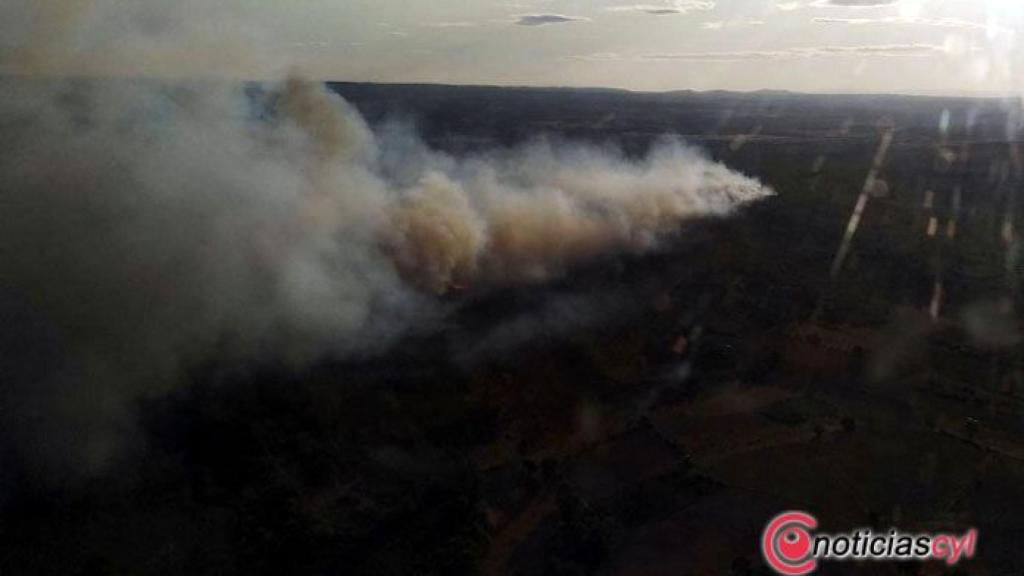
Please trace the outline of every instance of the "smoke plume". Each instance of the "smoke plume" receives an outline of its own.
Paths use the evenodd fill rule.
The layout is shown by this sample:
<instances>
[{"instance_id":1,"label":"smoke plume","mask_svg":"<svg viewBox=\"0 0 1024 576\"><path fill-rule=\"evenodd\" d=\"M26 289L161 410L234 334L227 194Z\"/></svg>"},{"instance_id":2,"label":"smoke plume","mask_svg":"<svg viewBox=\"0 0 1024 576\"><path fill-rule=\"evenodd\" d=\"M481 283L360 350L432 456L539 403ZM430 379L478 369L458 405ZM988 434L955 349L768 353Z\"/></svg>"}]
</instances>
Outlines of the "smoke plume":
<instances>
[{"instance_id":1,"label":"smoke plume","mask_svg":"<svg viewBox=\"0 0 1024 576\"><path fill-rule=\"evenodd\" d=\"M78 468L96 469L124 447L134 401L170 391L190 366L213 359L242 362L254 359L301 363L323 358L379 352L409 329L430 324L442 311L436 295L454 290L543 280L565 273L574 264L605 252L649 250L689 218L724 213L770 192L758 183L711 162L677 142L665 141L644 160L632 161L609 149L541 141L515 150L485 151L459 159L431 150L407 130L372 130L352 107L322 85L293 78L259 88L232 82L133 80L64 80L21 77L0 85L0 132L6 147L0 165L0 422L19 450ZM18 53L24 67L54 58L49 46ZM61 12L54 25L60 32L70 28L74 14Z\"/></svg>"}]
</instances>

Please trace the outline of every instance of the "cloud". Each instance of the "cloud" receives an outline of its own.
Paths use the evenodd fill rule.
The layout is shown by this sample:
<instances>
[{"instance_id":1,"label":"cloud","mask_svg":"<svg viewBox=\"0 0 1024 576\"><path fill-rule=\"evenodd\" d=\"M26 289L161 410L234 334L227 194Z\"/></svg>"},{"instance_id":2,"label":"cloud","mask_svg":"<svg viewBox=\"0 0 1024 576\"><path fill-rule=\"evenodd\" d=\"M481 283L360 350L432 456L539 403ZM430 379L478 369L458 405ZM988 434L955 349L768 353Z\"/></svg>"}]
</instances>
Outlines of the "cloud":
<instances>
[{"instance_id":1,"label":"cloud","mask_svg":"<svg viewBox=\"0 0 1024 576\"><path fill-rule=\"evenodd\" d=\"M901 0L806 0L802 1L797 1L777 2L776 8L783 11L791 11L804 8L883 8L897 5Z\"/></svg>"},{"instance_id":2,"label":"cloud","mask_svg":"<svg viewBox=\"0 0 1024 576\"><path fill-rule=\"evenodd\" d=\"M704 61L737 61L748 60L779 59L796 55L784 50L778 51L763 50L759 51L737 51L701 52L655 53L641 55L638 59L646 61L666 61L681 60Z\"/></svg>"},{"instance_id":3,"label":"cloud","mask_svg":"<svg viewBox=\"0 0 1024 576\"><path fill-rule=\"evenodd\" d=\"M700 61L733 61L782 58L787 55L786 51L738 51L728 52L717 52L653 53L628 55L610 52L595 53L573 57L574 59L589 62L623 62L632 61L653 62L687 60Z\"/></svg>"},{"instance_id":4,"label":"cloud","mask_svg":"<svg viewBox=\"0 0 1024 576\"><path fill-rule=\"evenodd\" d=\"M947 28L953 28L986 30L990 28L986 24L955 18L934 18L893 16L895 17L862 18L815 17L814 22L829 24L866 25L879 24L914 25Z\"/></svg>"},{"instance_id":5,"label":"cloud","mask_svg":"<svg viewBox=\"0 0 1024 576\"><path fill-rule=\"evenodd\" d=\"M707 0L674 0L660 5L656 4L643 4L623 5L613 6L605 9L606 11L613 12L640 12L652 15L671 15L684 14L695 11L706 11L714 9L716 5L715 1Z\"/></svg>"},{"instance_id":6,"label":"cloud","mask_svg":"<svg viewBox=\"0 0 1024 576\"><path fill-rule=\"evenodd\" d=\"M590 21L586 18L556 14L528 14L517 16L516 24L523 26L539 26L555 24Z\"/></svg>"},{"instance_id":7,"label":"cloud","mask_svg":"<svg viewBox=\"0 0 1024 576\"><path fill-rule=\"evenodd\" d=\"M928 44L888 44L884 45L841 46L827 46L773 50L735 51L654 53L627 55L612 53L598 53L574 57L574 59L591 62L641 61L650 62L679 61L705 61L716 62L763 60L773 60L850 55L890 57L901 56L922 56L946 52L945 47Z\"/></svg>"},{"instance_id":8,"label":"cloud","mask_svg":"<svg viewBox=\"0 0 1024 576\"><path fill-rule=\"evenodd\" d=\"M900 0L818 0L815 4L819 6L855 7L873 7L888 6L897 4Z\"/></svg>"},{"instance_id":9,"label":"cloud","mask_svg":"<svg viewBox=\"0 0 1024 576\"><path fill-rule=\"evenodd\" d=\"M466 21L442 21L438 22L426 22L421 24L422 27L433 28L466 28L475 27L479 25L478 23Z\"/></svg>"},{"instance_id":10,"label":"cloud","mask_svg":"<svg viewBox=\"0 0 1024 576\"><path fill-rule=\"evenodd\" d=\"M731 21L710 21L701 23L701 28L707 30L719 30L764 25L766 22L759 20L735 20Z\"/></svg>"},{"instance_id":11,"label":"cloud","mask_svg":"<svg viewBox=\"0 0 1024 576\"><path fill-rule=\"evenodd\" d=\"M889 44L887 45L849 46L829 46L807 49L811 55L844 54L862 54L888 56L913 55L923 55L946 52L945 47L931 44Z\"/></svg>"}]
</instances>

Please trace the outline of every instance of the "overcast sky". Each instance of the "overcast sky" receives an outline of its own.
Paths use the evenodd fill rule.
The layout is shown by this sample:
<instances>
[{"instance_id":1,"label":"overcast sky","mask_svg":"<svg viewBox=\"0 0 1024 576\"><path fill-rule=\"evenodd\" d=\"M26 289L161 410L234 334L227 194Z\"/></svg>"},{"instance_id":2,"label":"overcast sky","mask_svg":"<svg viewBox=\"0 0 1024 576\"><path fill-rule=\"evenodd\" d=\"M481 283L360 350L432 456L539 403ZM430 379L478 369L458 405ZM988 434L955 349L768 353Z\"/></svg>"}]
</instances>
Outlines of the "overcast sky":
<instances>
[{"instance_id":1,"label":"overcast sky","mask_svg":"<svg viewBox=\"0 0 1024 576\"><path fill-rule=\"evenodd\" d=\"M293 66L314 77L341 80L623 87L638 90L709 89L778 89L838 92L986 93L1024 91L1018 35L1024 15L1024 0L645 0L633 5L620 0L291 0L287 2L252 0L185 0L173 3L150 0L6 0L0 11L0 51L0 69L114 73L271 75ZM63 38L60 47L39 38Z\"/></svg>"}]
</instances>

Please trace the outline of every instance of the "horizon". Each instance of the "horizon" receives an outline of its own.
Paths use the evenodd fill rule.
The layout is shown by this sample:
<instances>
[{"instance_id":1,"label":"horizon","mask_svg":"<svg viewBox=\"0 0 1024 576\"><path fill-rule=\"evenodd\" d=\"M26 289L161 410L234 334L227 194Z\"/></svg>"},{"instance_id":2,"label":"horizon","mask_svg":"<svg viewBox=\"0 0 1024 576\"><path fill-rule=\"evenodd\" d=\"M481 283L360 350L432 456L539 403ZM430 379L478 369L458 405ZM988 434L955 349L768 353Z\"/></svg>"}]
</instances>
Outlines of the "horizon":
<instances>
[{"instance_id":1,"label":"horizon","mask_svg":"<svg viewBox=\"0 0 1024 576\"><path fill-rule=\"evenodd\" d=\"M113 6L100 3L16 0L0 9L0 73L52 76L84 75L277 79L296 69L309 78L349 82L622 89L637 92L776 90L810 94L886 94L970 97L1006 97L1024 93L1019 71L1024 59L1017 40L1024 21L1024 5L1008 0L733 0L662 0L633 5L622 0L530 0L465 4L444 0L413 6L358 0L340 6L325 0L306 0L301 7L253 4L235 0L213 7L194 0L166 6L144 0Z\"/></svg>"},{"instance_id":2,"label":"horizon","mask_svg":"<svg viewBox=\"0 0 1024 576\"><path fill-rule=\"evenodd\" d=\"M438 81L379 81L354 79L312 78L300 75L301 80L329 84L405 87L431 87L461 89L486 89L613 92L638 95L705 94L721 93L743 95L775 94L799 96L874 97L893 97L971 100L1020 100L1024 103L1024 93L979 91L930 91L896 90L888 92L822 91L812 91L769 88L734 89L712 88L701 89L687 88L678 88L659 90L647 90L613 86L498 83L458 83ZM125 76L103 75L62 75L26 74L15 72L0 72L0 77L31 78L43 80L93 80L108 81L131 80L182 82L208 82L235 81L243 83L273 83L285 80L289 74L274 77L232 78L214 77L198 75L186 77L166 77L137 75Z\"/></svg>"},{"instance_id":3,"label":"horizon","mask_svg":"<svg viewBox=\"0 0 1024 576\"><path fill-rule=\"evenodd\" d=\"M424 81L420 82L414 81L377 82L373 81L329 79L318 79L314 81L332 84L371 85L380 86L422 86L456 88L492 88L505 89L583 91L600 91L619 92L631 94L673 94L680 93L703 94L723 93L747 95L755 95L765 93L805 96L832 96L871 97L886 96L916 98L971 99L1000 100L1024 99L1024 94L1009 92L966 91L956 92L941 92L902 90L883 92L807 91L772 88L730 89L711 88L705 89L682 88L659 90L644 90L610 86L588 85L544 85L487 83L453 83Z\"/></svg>"}]
</instances>

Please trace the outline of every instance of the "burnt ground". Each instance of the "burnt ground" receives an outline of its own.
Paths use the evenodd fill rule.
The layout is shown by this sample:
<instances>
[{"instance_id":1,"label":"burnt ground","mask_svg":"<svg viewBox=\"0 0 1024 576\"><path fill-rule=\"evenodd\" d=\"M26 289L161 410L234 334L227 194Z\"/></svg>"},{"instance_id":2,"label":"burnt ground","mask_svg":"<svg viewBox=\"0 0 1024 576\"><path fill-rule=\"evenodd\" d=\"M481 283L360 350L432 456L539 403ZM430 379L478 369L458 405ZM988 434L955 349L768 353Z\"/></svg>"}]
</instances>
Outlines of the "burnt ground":
<instances>
[{"instance_id":1,"label":"burnt ground","mask_svg":"<svg viewBox=\"0 0 1024 576\"><path fill-rule=\"evenodd\" d=\"M515 144L542 135L615 143L637 155L663 134L677 133L718 160L770 184L778 194L728 218L687 222L675 240L650 256L610 255L545 286L451 296L452 313L438 330L403 341L385 356L317 366L300 375L268 368L243 370L209 366L197 369L191 388L145 405L146 456L95 482L58 489L35 483L30 472L6 473L12 494L0 520L0 574L766 574L757 541L769 517L795 508L815 513L827 532L865 527L980 533L978 558L958 568L963 574L1019 574L1024 565L1015 543L1024 526L1024 405L1018 288L1021 166L1011 102L919 98L712 94L348 85L334 85L375 123L396 117L415 121L433 147L454 153ZM920 574L952 573L935 564L830 564L821 573ZM846 258L834 263L849 228L854 228ZM859 202L864 211L855 228L849 224Z\"/></svg>"}]
</instances>

